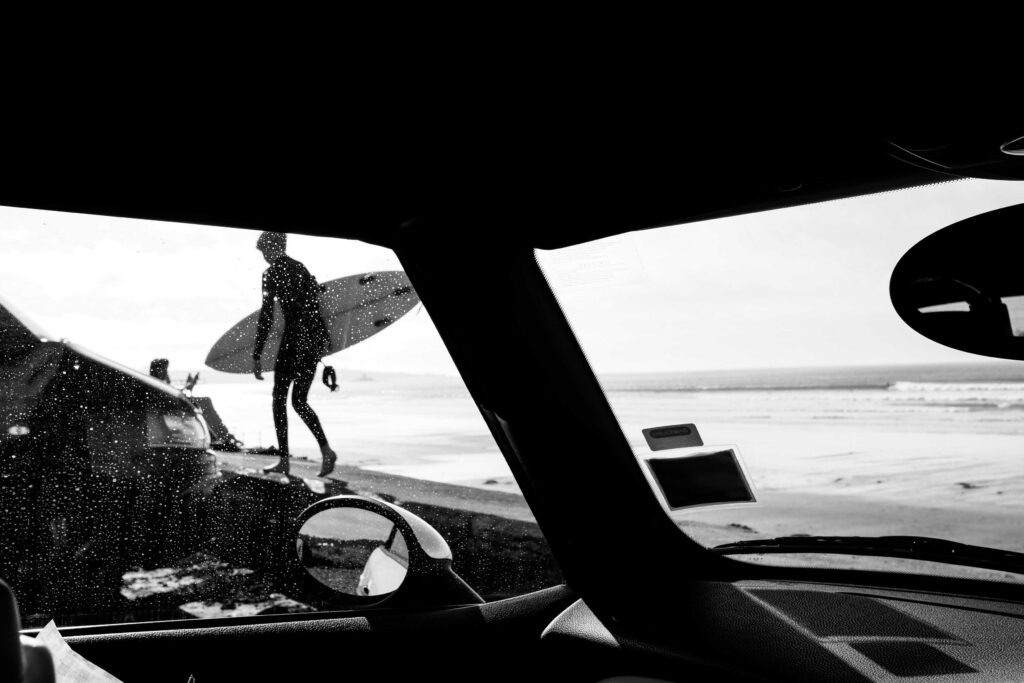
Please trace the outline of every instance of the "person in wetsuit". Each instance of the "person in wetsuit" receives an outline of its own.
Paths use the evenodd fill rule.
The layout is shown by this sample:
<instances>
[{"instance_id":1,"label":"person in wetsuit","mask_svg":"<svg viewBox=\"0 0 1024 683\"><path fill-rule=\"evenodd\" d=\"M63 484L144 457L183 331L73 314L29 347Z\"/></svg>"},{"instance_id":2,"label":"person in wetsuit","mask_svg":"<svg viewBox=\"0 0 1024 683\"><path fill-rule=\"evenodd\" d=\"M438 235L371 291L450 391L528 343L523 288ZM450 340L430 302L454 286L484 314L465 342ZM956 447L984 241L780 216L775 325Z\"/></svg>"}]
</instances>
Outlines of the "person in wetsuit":
<instances>
[{"instance_id":1,"label":"person in wetsuit","mask_svg":"<svg viewBox=\"0 0 1024 683\"><path fill-rule=\"evenodd\" d=\"M169 367L169 363L168 359L158 358L151 362L149 374L153 377L166 383L171 384L168 372Z\"/></svg>"},{"instance_id":2,"label":"person in wetsuit","mask_svg":"<svg viewBox=\"0 0 1024 683\"><path fill-rule=\"evenodd\" d=\"M334 468L336 455L329 445L317 415L310 406L307 399L317 366L329 343L329 334L319 309L319 285L303 264L285 254L286 234L277 232L264 232L258 239L257 246L270 266L262 275L262 302L253 354L254 374L257 380L262 380L261 358L273 321L275 300L280 304L284 317L284 331L274 368L273 403L273 416L280 454L280 461L264 471L289 474L289 457L287 414L287 397L290 386L292 390L292 406L316 438L322 454L322 467L318 476L327 476Z\"/></svg>"}]
</instances>

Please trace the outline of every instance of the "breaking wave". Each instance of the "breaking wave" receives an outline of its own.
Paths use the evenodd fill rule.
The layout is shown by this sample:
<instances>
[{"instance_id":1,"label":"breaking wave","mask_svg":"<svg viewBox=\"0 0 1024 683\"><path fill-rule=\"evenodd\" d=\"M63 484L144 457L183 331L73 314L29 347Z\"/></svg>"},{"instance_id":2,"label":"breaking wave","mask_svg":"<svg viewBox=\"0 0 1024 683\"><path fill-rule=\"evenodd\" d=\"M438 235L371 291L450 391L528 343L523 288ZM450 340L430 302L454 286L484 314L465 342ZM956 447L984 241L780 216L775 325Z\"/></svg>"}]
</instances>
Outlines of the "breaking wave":
<instances>
[{"instance_id":1,"label":"breaking wave","mask_svg":"<svg viewBox=\"0 0 1024 683\"><path fill-rule=\"evenodd\" d=\"M1010 382L985 382L981 383L963 382L922 382L898 381L887 386L890 391L901 392L926 393L938 392L947 393L953 392L964 393L988 393L992 392L1009 393L1014 393L1024 397L1024 383Z\"/></svg>"},{"instance_id":2,"label":"breaking wave","mask_svg":"<svg viewBox=\"0 0 1024 683\"><path fill-rule=\"evenodd\" d=\"M973 410L988 409L1024 409L1024 383L1016 382L919 382L899 381L891 384L888 388L888 397L890 401L901 404L914 403L955 407L961 407Z\"/></svg>"}]
</instances>

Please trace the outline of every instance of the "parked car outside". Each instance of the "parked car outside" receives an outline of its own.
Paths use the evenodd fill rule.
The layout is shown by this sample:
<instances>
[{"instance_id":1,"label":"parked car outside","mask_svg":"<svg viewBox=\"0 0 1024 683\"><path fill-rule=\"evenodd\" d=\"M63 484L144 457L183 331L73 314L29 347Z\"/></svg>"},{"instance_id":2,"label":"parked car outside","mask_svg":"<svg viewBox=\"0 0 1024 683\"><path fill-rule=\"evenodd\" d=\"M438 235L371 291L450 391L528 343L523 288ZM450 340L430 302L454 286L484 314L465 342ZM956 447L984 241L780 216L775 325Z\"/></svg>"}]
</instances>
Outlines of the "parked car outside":
<instances>
[{"instance_id":1,"label":"parked car outside","mask_svg":"<svg viewBox=\"0 0 1024 683\"><path fill-rule=\"evenodd\" d=\"M100 609L118 601L122 575L128 566L149 566L186 551L202 536L202 503L219 476L205 420L180 391L150 377L119 365L67 340L56 341L0 300L0 526L0 571L13 585L25 609L48 610L59 605L76 604L81 609Z\"/></svg>"}]
</instances>

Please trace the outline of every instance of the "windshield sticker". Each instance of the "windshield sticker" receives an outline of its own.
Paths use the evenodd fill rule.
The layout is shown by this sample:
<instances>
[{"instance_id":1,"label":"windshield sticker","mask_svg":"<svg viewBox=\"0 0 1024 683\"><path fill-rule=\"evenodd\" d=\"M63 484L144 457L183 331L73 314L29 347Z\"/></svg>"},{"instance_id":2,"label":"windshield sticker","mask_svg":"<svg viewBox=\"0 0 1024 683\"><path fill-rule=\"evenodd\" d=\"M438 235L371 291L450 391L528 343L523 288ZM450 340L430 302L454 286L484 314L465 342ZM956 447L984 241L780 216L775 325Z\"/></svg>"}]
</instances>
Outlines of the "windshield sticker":
<instances>
[{"instance_id":1,"label":"windshield sticker","mask_svg":"<svg viewBox=\"0 0 1024 683\"><path fill-rule=\"evenodd\" d=\"M651 450L656 451L678 448L695 447L704 445L695 424L681 424L643 429L642 432Z\"/></svg>"},{"instance_id":2,"label":"windshield sticker","mask_svg":"<svg viewBox=\"0 0 1024 683\"><path fill-rule=\"evenodd\" d=\"M740 457L734 446L703 449L683 455L648 457L645 462L654 487L669 511L697 507L756 503L756 497Z\"/></svg>"},{"instance_id":3,"label":"windshield sticker","mask_svg":"<svg viewBox=\"0 0 1024 683\"><path fill-rule=\"evenodd\" d=\"M559 288L571 289L615 286L647 282L646 271L631 237L626 234L577 245L573 250L559 250L547 252L542 266L545 276L554 281Z\"/></svg>"}]
</instances>

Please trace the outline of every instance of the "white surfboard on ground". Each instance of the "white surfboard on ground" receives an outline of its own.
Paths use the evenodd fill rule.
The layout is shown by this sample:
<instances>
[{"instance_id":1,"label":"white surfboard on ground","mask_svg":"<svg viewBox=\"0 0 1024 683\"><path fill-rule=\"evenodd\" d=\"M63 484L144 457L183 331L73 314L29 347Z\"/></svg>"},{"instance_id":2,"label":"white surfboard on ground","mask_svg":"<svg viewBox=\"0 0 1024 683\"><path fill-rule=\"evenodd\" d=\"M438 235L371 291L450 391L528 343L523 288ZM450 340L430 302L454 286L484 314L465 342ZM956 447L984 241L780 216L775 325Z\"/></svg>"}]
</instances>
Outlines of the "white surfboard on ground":
<instances>
[{"instance_id":1,"label":"white surfboard on ground","mask_svg":"<svg viewBox=\"0 0 1024 683\"><path fill-rule=\"evenodd\" d=\"M383 330L414 308L419 300L404 271L384 271L358 274L325 282L320 297L321 312L330 333L330 347L325 356L335 353L364 340ZM253 354L259 314L258 309L234 325L213 345L205 361L207 366L218 371L241 374L253 372ZM261 366L264 371L273 371L284 328L283 316L280 306L275 304L274 321L263 352Z\"/></svg>"}]
</instances>

